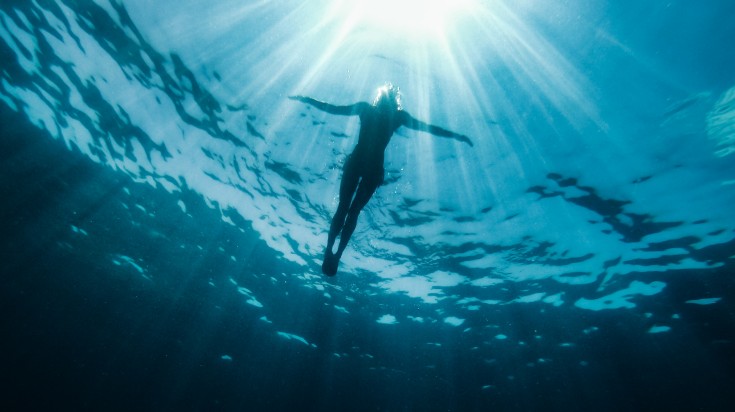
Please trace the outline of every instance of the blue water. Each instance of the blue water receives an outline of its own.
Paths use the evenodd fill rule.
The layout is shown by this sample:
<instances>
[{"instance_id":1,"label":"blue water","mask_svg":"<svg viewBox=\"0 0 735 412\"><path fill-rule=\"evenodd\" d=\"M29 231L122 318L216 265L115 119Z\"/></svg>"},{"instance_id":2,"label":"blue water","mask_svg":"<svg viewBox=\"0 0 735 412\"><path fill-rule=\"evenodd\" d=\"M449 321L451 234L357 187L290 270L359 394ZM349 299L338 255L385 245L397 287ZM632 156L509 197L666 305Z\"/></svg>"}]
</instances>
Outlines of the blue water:
<instances>
[{"instance_id":1,"label":"blue water","mask_svg":"<svg viewBox=\"0 0 735 412\"><path fill-rule=\"evenodd\" d=\"M570 1L556 4L533 1L284 1L4 0L0 6L0 178L2 237L0 406L4 410L438 410L544 410L567 411L674 410L731 411L735 405L735 213L735 52L735 4L729 1ZM470 136L475 146L400 128L386 150L385 181L363 211L336 278L321 275L321 263L345 159L355 145L360 124L356 117L328 115L286 97L299 94L341 105L370 100L386 80L401 87L404 108L416 118Z\"/></svg>"}]
</instances>

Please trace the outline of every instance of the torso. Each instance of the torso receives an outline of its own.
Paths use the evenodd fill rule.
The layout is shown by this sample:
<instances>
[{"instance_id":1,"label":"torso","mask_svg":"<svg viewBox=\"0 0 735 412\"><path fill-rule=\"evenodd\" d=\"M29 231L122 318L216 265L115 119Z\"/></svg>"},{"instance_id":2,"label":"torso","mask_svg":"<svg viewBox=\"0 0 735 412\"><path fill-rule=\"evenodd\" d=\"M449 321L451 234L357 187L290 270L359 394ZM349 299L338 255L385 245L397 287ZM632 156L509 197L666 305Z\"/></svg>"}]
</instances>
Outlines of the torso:
<instances>
[{"instance_id":1,"label":"torso","mask_svg":"<svg viewBox=\"0 0 735 412\"><path fill-rule=\"evenodd\" d=\"M351 156L357 160L365 167L373 167L382 169L384 160L384 152L393 134L403 123L402 112L396 112L391 116L386 116L375 108L371 106L360 114L361 127L358 142Z\"/></svg>"}]
</instances>

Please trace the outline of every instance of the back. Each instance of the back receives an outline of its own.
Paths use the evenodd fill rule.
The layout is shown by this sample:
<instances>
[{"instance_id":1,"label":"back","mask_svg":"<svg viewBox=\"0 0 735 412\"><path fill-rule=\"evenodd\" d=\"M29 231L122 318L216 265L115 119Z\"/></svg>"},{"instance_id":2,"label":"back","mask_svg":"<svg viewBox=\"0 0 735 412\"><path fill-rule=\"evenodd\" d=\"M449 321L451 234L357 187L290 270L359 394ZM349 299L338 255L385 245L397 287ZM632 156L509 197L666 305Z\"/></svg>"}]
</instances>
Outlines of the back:
<instances>
[{"instance_id":1,"label":"back","mask_svg":"<svg viewBox=\"0 0 735 412\"><path fill-rule=\"evenodd\" d=\"M388 144L393 134L403 123L404 112L400 111L385 111L373 106L368 106L360 114L361 127L357 145L354 152L359 153L365 156L382 158L384 151Z\"/></svg>"}]
</instances>

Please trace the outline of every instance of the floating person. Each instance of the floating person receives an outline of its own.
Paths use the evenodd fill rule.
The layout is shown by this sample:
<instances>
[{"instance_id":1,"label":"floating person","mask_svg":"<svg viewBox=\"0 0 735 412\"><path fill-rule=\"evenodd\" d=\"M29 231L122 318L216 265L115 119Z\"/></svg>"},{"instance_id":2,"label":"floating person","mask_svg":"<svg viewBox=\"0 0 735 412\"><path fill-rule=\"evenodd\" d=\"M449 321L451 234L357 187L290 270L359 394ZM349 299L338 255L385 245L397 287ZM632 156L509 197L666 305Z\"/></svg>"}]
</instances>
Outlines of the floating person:
<instances>
[{"instance_id":1,"label":"floating person","mask_svg":"<svg viewBox=\"0 0 735 412\"><path fill-rule=\"evenodd\" d=\"M449 131L440 127L428 124L414 118L402 109L399 89L388 83L378 89L373 104L362 102L345 106L334 105L303 96L289 96L290 99L300 101L328 113L338 115L358 115L360 119L360 130L357 144L345 163L339 193L339 202L337 210L332 220L322 267L323 274L331 277L336 274L340 259L355 228L359 214L379 186L384 182L384 152L394 132L402 126L419 131L427 132L437 136L455 139L473 146L472 142L467 136ZM336 253L332 250L338 235L340 239Z\"/></svg>"}]
</instances>

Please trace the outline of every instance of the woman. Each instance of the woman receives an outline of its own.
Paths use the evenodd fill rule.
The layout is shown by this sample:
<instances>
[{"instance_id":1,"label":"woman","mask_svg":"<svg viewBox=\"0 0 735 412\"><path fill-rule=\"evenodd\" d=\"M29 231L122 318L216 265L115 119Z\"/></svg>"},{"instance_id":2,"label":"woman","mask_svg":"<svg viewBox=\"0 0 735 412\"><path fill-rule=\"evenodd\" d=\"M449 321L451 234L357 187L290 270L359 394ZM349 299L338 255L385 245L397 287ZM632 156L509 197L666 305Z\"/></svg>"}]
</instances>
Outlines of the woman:
<instances>
[{"instance_id":1,"label":"woman","mask_svg":"<svg viewBox=\"0 0 735 412\"><path fill-rule=\"evenodd\" d=\"M339 196L339 205L331 223L322 269L325 275L332 276L336 274L339 261L356 226L358 215L378 187L382 184L384 175L384 152L394 132L402 126L415 130L427 132L437 136L452 138L466 143L472 146L470 139L466 136L449 131L439 127L427 124L414 118L401 108L401 98L399 90L391 84L387 84L379 89L372 105L362 102L346 106L336 106L307 97L293 96L288 98L306 103L328 113L338 115L359 115L361 125L357 144L345 163ZM336 252L332 252L336 237L340 235L340 241Z\"/></svg>"}]
</instances>

